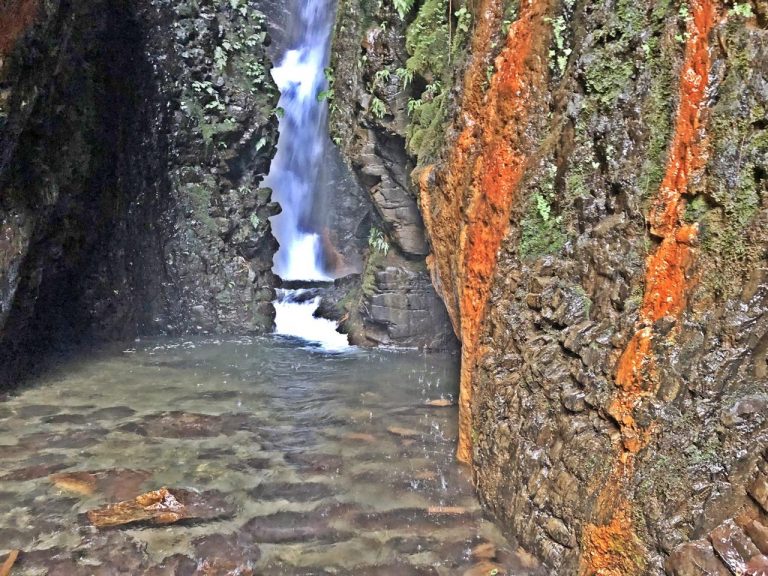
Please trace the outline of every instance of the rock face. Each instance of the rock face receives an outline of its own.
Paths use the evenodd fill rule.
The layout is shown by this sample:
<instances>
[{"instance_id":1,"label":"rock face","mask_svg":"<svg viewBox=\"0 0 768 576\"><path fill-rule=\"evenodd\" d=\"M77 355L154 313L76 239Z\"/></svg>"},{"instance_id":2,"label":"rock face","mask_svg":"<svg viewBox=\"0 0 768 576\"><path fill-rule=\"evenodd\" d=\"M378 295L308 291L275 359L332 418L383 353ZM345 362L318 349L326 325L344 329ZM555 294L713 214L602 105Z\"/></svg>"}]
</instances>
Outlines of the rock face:
<instances>
[{"instance_id":1,"label":"rock face","mask_svg":"<svg viewBox=\"0 0 768 576\"><path fill-rule=\"evenodd\" d=\"M405 148L408 100L406 91L400 89L395 69L403 67L408 55L401 41L405 26L389 2L374 7L357 0L343 0L339 5L331 65L334 78L330 130L363 189L367 192L371 215L366 229L369 233L369 251L359 283L354 282L337 305L338 315L346 320L342 324L353 342L363 345L390 345L436 349L455 346L455 341L444 305L432 287L425 265L428 248L423 220L418 206L417 189L409 177L413 164Z\"/></svg>"},{"instance_id":2,"label":"rock face","mask_svg":"<svg viewBox=\"0 0 768 576\"><path fill-rule=\"evenodd\" d=\"M276 246L268 219L280 209L258 185L269 165L277 139L276 90L269 75L267 22L255 6L242 2L165 2L100 0L96 2L15 2L4 5L1 24L0 157L0 374L8 381L25 351L41 351L51 344L85 338L126 338L139 333L220 332L260 332L271 328L274 278L270 266Z\"/></svg>"},{"instance_id":3,"label":"rock face","mask_svg":"<svg viewBox=\"0 0 768 576\"><path fill-rule=\"evenodd\" d=\"M462 345L460 458L472 462L481 499L507 530L558 574L610 575L758 573L764 561L754 548L766 520L760 483L768 437L766 386L768 382L768 254L766 182L767 12L763 2L728 4L696 0L681 5L668 2L508 2L489 0L471 3L424 0L401 20L387 12L348 2L357 25L336 32L358 53L336 61L336 93L359 105L355 114L337 114L334 126L350 159L366 158L360 171L389 185L402 179L390 167L403 153L413 172L430 249L429 268ZM365 131L348 118L366 118Z\"/></svg>"}]
</instances>

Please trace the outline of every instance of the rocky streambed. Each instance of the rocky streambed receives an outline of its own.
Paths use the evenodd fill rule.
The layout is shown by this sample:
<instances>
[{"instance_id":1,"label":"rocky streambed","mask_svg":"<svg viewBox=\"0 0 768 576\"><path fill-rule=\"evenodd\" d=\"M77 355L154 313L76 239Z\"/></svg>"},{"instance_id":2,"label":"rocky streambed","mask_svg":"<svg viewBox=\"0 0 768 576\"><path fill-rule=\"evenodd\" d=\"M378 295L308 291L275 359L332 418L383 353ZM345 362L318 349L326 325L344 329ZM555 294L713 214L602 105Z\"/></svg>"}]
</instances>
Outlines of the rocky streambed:
<instances>
[{"instance_id":1,"label":"rocky streambed","mask_svg":"<svg viewBox=\"0 0 768 576\"><path fill-rule=\"evenodd\" d=\"M493 523L483 518L468 471L453 460L456 431L456 364L454 355L355 350L328 355L288 339L239 339L154 340L101 350L61 364L32 386L8 398L0 406L0 559L16 548L22 551L11 574L222 574L261 574L470 575L538 573L534 559L503 538Z\"/></svg>"}]
</instances>

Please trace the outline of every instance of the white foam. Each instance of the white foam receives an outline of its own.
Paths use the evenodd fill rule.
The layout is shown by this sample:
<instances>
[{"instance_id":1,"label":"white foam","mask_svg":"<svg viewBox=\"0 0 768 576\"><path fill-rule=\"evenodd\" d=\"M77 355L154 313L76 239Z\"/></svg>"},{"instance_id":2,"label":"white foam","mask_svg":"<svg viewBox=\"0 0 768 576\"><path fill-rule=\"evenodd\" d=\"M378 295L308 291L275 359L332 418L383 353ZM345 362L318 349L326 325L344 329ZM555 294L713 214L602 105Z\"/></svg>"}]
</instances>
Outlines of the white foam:
<instances>
[{"instance_id":1,"label":"white foam","mask_svg":"<svg viewBox=\"0 0 768 576\"><path fill-rule=\"evenodd\" d=\"M275 325L276 323L275 334L300 338L309 342L319 344L319 348L325 351L334 352L344 351L351 348L345 335L336 332L337 324L333 321L322 318L317 318L313 316L320 303L320 296L303 302L297 302L283 296L274 303L276 314Z\"/></svg>"}]
</instances>

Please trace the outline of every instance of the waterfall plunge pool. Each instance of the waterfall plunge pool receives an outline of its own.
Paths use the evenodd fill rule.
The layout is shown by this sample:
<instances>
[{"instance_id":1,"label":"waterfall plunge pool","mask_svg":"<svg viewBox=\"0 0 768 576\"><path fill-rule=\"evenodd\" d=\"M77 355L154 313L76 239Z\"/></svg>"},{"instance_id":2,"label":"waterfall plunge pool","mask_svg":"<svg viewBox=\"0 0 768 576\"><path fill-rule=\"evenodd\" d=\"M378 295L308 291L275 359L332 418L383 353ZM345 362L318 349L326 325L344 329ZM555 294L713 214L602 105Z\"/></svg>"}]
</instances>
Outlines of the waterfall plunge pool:
<instances>
[{"instance_id":1,"label":"waterfall plunge pool","mask_svg":"<svg viewBox=\"0 0 768 576\"><path fill-rule=\"evenodd\" d=\"M12 575L180 575L204 574L307 575L425 575L528 574L528 557L507 543L493 524L482 517L468 470L455 463L456 407L429 407L426 401L453 398L456 392L456 359L453 355L352 349L329 355L279 338L201 339L141 341L128 350L111 347L63 362L28 387L0 402L0 558L16 547L23 551ZM143 524L96 530L84 514L89 510L163 487L186 489L221 503L220 517L165 526Z\"/></svg>"}]
</instances>

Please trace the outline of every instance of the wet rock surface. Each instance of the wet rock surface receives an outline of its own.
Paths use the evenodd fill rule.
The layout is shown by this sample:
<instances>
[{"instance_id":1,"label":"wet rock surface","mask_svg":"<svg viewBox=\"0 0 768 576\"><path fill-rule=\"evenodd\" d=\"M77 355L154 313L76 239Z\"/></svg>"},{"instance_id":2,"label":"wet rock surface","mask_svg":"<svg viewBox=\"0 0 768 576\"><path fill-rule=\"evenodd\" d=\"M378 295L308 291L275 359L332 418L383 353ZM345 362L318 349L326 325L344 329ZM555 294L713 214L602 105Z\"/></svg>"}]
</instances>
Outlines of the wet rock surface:
<instances>
[{"instance_id":1,"label":"wet rock surface","mask_svg":"<svg viewBox=\"0 0 768 576\"><path fill-rule=\"evenodd\" d=\"M338 39L337 90L343 101L332 123L350 160L365 156L371 186L418 179L422 215L427 225L432 277L463 344L461 457L473 461L481 500L504 526L558 574L694 574L743 572L751 558L736 536L722 540L722 555L735 558L729 566L712 544L710 534L730 518L751 539L760 529L738 518L746 512L764 526L763 452L768 442L764 404L766 372L766 269L765 122L753 123L765 110L765 15L756 10L745 17L723 4L702 0L686 4L686 10L657 2L577 3L506 3L489 0L467 5L469 34L461 36L461 19L451 20L438 2L421 2L404 21L364 2L349 0ZM412 175L394 176L390 166L416 168ZM372 112L374 97L385 105L382 118Z\"/></svg>"},{"instance_id":2,"label":"wet rock surface","mask_svg":"<svg viewBox=\"0 0 768 576\"><path fill-rule=\"evenodd\" d=\"M453 348L456 343L444 305L435 292L425 265L428 246L415 188L408 173L414 167L404 148L406 136L408 91L398 87L395 69L403 68L408 56L401 44L403 23L391 5L383 4L376 9L355 0L339 4L331 65L336 76L330 126L331 134L368 198L369 207L369 244L361 276L348 284L340 295L330 294L319 310L322 315L343 320L342 328L355 344L370 346L382 345L436 349Z\"/></svg>"},{"instance_id":3,"label":"wet rock surface","mask_svg":"<svg viewBox=\"0 0 768 576\"><path fill-rule=\"evenodd\" d=\"M106 0L97 2L49 2L34 12L34 18L18 20L20 5L3 6L4 18L25 23L4 50L0 70L0 321L0 377L3 385L13 384L14 367L56 345L67 346L92 339L127 339L139 333L264 332L272 326L275 277L271 273L272 254L277 249L268 218L279 211L267 190L257 189L274 153L277 136L276 90L268 73L270 63L265 51L269 41L266 19L255 4L238 11L237 6L206 1L169 4L147 0L118 4Z\"/></svg>"}]
</instances>

